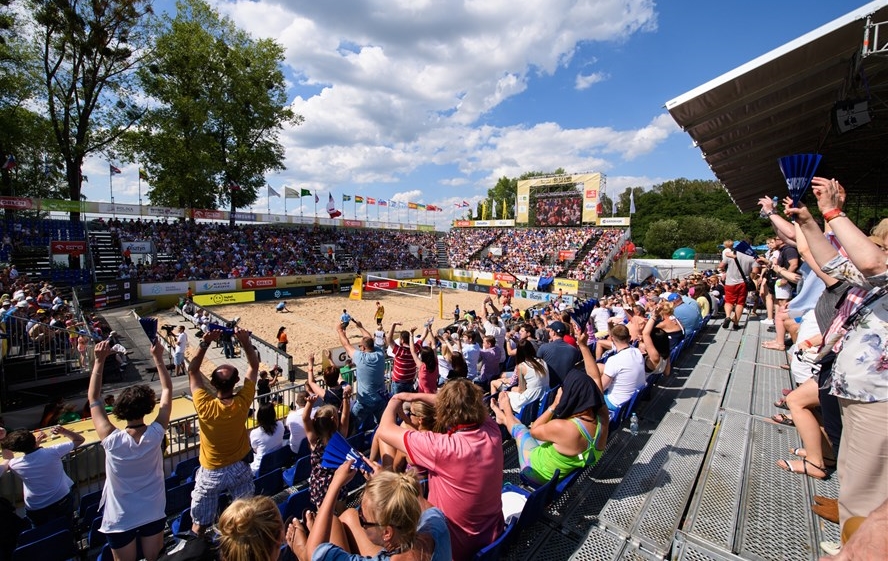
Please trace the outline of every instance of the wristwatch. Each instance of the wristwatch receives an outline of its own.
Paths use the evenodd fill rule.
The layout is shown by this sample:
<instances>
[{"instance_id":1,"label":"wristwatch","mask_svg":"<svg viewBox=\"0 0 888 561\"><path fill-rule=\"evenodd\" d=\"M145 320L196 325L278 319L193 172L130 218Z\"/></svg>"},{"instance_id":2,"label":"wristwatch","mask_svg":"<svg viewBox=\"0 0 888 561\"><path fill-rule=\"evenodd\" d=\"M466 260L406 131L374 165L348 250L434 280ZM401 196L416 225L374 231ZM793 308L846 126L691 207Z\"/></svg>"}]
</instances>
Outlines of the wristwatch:
<instances>
[{"instance_id":1,"label":"wristwatch","mask_svg":"<svg viewBox=\"0 0 888 561\"><path fill-rule=\"evenodd\" d=\"M205 341L200 341L199 346L201 349L206 350L210 347L209 343Z\"/></svg>"}]
</instances>

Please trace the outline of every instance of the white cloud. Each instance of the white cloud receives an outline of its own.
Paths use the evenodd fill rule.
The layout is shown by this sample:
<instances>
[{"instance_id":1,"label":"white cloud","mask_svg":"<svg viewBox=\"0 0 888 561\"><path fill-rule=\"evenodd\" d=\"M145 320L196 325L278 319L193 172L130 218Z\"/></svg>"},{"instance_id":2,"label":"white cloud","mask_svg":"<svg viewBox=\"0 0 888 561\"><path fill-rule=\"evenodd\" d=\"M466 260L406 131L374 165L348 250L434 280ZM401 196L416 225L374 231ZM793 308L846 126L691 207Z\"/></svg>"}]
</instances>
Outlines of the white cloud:
<instances>
[{"instance_id":1,"label":"white cloud","mask_svg":"<svg viewBox=\"0 0 888 561\"><path fill-rule=\"evenodd\" d=\"M575 86L577 90L586 90L594 84L608 79L609 75L603 72L592 72L594 73L583 75L585 74L578 74L575 81Z\"/></svg>"}]
</instances>

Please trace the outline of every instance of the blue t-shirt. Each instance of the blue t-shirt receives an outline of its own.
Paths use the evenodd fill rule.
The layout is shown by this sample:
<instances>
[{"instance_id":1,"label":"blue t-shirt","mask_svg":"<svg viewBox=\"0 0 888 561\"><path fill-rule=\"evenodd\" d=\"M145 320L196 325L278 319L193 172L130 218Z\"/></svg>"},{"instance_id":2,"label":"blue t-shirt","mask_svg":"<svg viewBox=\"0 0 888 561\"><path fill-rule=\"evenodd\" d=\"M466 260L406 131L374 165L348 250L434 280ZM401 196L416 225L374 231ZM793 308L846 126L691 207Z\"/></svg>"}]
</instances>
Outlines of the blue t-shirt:
<instances>
[{"instance_id":1,"label":"blue t-shirt","mask_svg":"<svg viewBox=\"0 0 888 561\"><path fill-rule=\"evenodd\" d=\"M355 350L353 358L356 367L355 372L357 380L357 398L360 403L368 404L383 401L382 395L385 391L385 368L386 358L384 353L380 350L370 352Z\"/></svg>"},{"instance_id":2,"label":"blue t-shirt","mask_svg":"<svg viewBox=\"0 0 888 561\"><path fill-rule=\"evenodd\" d=\"M451 561L452 554L449 531L447 527L445 515L438 509L433 507L423 512L419 521L418 532L429 534L434 541L435 549L430 561ZM366 557L359 554L351 554L330 543L323 543L315 550L312 556L312 561L384 561L390 559L390 555L384 551L374 557Z\"/></svg>"},{"instance_id":3,"label":"blue t-shirt","mask_svg":"<svg viewBox=\"0 0 888 561\"><path fill-rule=\"evenodd\" d=\"M350 315L346 312L342 314L340 319L343 324L349 323L352 319Z\"/></svg>"},{"instance_id":4,"label":"blue t-shirt","mask_svg":"<svg viewBox=\"0 0 888 561\"><path fill-rule=\"evenodd\" d=\"M682 304L675 306L673 314L680 323L686 332L699 330L702 324L702 316L698 303L689 297L682 297Z\"/></svg>"}]
</instances>

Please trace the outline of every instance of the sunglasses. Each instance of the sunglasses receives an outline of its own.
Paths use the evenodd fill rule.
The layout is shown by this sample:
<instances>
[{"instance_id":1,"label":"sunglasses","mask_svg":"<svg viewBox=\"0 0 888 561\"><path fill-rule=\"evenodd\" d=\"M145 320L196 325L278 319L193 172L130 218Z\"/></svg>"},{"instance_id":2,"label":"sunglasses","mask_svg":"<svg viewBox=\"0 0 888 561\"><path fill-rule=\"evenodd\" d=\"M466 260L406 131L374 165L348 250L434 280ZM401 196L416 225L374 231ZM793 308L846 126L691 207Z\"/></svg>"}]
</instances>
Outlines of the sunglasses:
<instances>
[{"instance_id":1,"label":"sunglasses","mask_svg":"<svg viewBox=\"0 0 888 561\"><path fill-rule=\"evenodd\" d=\"M376 523L366 521L363 515L362 511L359 510L358 513L359 522L362 528L366 529L370 527L382 527L383 525Z\"/></svg>"}]
</instances>

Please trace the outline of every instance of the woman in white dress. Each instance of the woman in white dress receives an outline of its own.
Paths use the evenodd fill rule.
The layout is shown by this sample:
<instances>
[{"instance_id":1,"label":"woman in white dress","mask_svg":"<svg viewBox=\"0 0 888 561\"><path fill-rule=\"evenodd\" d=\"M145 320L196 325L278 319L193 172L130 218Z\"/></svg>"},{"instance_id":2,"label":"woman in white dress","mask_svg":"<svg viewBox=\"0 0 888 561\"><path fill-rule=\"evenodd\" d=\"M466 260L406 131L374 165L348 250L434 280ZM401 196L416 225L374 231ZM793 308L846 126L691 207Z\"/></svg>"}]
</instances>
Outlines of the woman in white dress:
<instances>
[{"instance_id":1,"label":"woman in white dress","mask_svg":"<svg viewBox=\"0 0 888 561\"><path fill-rule=\"evenodd\" d=\"M137 539L141 543L142 557L150 561L156 560L162 548L166 506L162 457L164 437L168 428L172 404L172 382L164 360L164 348L157 338L151 350L161 383L161 393L157 415L153 422L146 426L143 418L155 409L155 392L147 385L136 385L124 389L114 402L113 416L126 423L124 430L117 428L108 419L102 394L102 376L105 360L115 353L107 340L95 345L95 361L88 392L89 405L94 426L105 450L106 477L101 502L103 508L102 523L99 529L107 537L115 560L137 560Z\"/></svg>"},{"instance_id":2,"label":"woman in white dress","mask_svg":"<svg viewBox=\"0 0 888 561\"><path fill-rule=\"evenodd\" d=\"M536 356L535 348L529 339L520 339L517 344L515 358L516 362L515 373L517 377L517 384L510 389L508 394L513 411L519 411L524 404L529 403L540 398L549 387L549 373L547 364Z\"/></svg>"},{"instance_id":3,"label":"woman in white dress","mask_svg":"<svg viewBox=\"0 0 888 561\"><path fill-rule=\"evenodd\" d=\"M256 414L257 426L250 433L250 443L254 453L254 457L251 468L254 478L258 475L261 462L263 456L280 448L284 445L284 424L276 418L275 404L270 403L261 404Z\"/></svg>"}]
</instances>

